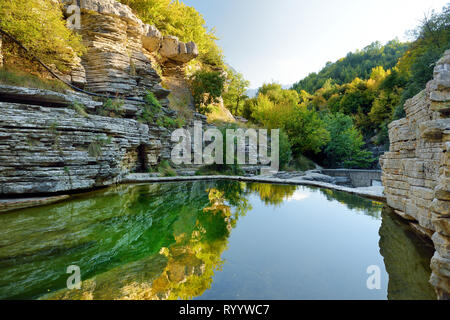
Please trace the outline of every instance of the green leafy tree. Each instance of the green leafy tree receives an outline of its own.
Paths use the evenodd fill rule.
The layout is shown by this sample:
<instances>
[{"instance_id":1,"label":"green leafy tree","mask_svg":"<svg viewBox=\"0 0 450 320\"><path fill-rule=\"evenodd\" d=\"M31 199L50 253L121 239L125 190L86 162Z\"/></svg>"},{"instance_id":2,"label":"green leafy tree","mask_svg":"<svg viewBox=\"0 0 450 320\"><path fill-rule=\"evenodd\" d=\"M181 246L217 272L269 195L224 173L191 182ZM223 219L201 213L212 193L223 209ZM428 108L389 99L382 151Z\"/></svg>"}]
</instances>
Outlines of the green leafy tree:
<instances>
[{"instance_id":1,"label":"green leafy tree","mask_svg":"<svg viewBox=\"0 0 450 320\"><path fill-rule=\"evenodd\" d=\"M356 128L351 117L340 113L333 114L327 114L324 118L325 126L331 138L323 149L325 157L324 163L328 166L334 167L361 168L369 168L374 162L373 156L371 152L363 150L364 142L361 133Z\"/></svg>"},{"instance_id":2,"label":"green leafy tree","mask_svg":"<svg viewBox=\"0 0 450 320\"><path fill-rule=\"evenodd\" d=\"M226 85L226 89L223 97L224 101L224 105L228 108L233 115L242 115L242 111L245 101L249 97L245 94L249 86L250 82L244 79L243 75L234 71L230 69L228 73L228 77Z\"/></svg>"},{"instance_id":3,"label":"green leafy tree","mask_svg":"<svg viewBox=\"0 0 450 320\"><path fill-rule=\"evenodd\" d=\"M191 78L191 89L198 111L202 113L208 113L208 105L212 104L217 102L219 97L221 97L224 89L224 85L225 81L224 77L221 72L215 71L211 72L203 70L201 70L193 74Z\"/></svg>"},{"instance_id":4,"label":"green leafy tree","mask_svg":"<svg viewBox=\"0 0 450 320\"><path fill-rule=\"evenodd\" d=\"M311 155L319 153L322 147L327 144L330 138L330 133L325 129L325 124L316 111L307 109L305 106L296 106L293 110L292 114L286 119L286 123L284 125L284 129L289 137L294 152L298 154Z\"/></svg>"},{"instance_id":5,"label":"green leafy tree","mask_svg":"<svg viewBox=\"0 0 450 320\"><path fill-rule=\"evenodd\" d=\"M391 69L397 64L398 60L408 49L408 44L401 43L397 40L393 40L382 46L379 42L375 42L363 49L352 53L334 63L328 62L324 68L318 73L313 73L304 79L293 85L293 89L299 91L304 90L312 94L324 86L324 85L330 78L335 83L340 85L352 82L354 78L359 78L363 80L368 80L374 67L381 66L385 69Z\"/></svg>"}]
</instances>

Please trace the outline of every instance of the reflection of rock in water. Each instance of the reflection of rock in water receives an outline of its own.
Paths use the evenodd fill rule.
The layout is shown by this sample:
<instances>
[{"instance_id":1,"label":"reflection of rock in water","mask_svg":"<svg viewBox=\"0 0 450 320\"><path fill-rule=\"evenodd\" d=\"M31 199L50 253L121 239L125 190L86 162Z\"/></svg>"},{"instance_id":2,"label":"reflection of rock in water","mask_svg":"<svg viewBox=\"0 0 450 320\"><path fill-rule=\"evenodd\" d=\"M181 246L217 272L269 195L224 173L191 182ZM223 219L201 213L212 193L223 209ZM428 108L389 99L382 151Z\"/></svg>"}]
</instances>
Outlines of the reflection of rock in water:
<instances>
[{"instance_id":1,"label":"reflection of rock in water","mask_svg":"<svg viewBox=\"0 0 450 320\"><path fill-rule=\"evenodd\" d=\"M384 258L385 266L389 276L388 299L393 300L425 300L436 299L436 295L432 287L429 283L431 273L430 266L430 261L434 250L431 245L424 245L424 241L411 231L408 225L387 208L382 211L382 224L380 230L380 252Z\"/></svg>"},{"instance_id":2,"label":"reflection of rock in water","mask_svg":"<svg viewBox=\"0 0 450 320\"><path fill-rule=\"evenodd\" d=\"M330 201L335 201L335 200L344 205L351 210L357 210L364 213L365 215L370 216L376 219L380 219L380 214L381 210L384 206L382 203L357 196L344 192L334 190L326 189L319 189L322 194ZM316 187L311 189L317 189Z\"/></svg>"},{"instance_id":3,"label":"reflection of rock in water","mask_svg":"<svg viewBox=\"0 0 450 320\"><path fill-rule=\"evenodd\" d=\"M164 254L159 254L125 265L113 269L87 280L82 282L82 288L79 290L69 290L65 289L42 297L42 299L63 300L161 300L169 299L173 293L177 299L180 295L179 286L185 283L191 278L200 277L205 273L205 265L203 261L197 258L195 254L187 247L174 247L167 250L167 258ZM201 293L207 288L202 288Z\"/></svg>"},{"instance_id":4,"label":"reflection of rock in water","mask_svg":"<svg viewBox=\"0 0 450 320\"><path fill-rule=\"evenodd\" d=\"M47 292L55 292L43 298L90 299L168 299L201 295L211 283L214 272L221 264L221 254L226 248L231 226L235 224L238 217L230 214L231 208L224 205L213 213L204 212L204 208L212 205L206 191L217 185L223 198L218 203L232 202L238 205L242 200L242 188L235 188L240 184L232 182L222 184L210 182L196 182L179 184L153 184L138 186L121 186L78 197L71 201L38 208L32 208L7 215L0 215L0 299L13 298L36 298ZM82 291L78 292L63 290L55 291L66 287L68 265L80 266L83 283Z\"/></svg>"}]
</instances>

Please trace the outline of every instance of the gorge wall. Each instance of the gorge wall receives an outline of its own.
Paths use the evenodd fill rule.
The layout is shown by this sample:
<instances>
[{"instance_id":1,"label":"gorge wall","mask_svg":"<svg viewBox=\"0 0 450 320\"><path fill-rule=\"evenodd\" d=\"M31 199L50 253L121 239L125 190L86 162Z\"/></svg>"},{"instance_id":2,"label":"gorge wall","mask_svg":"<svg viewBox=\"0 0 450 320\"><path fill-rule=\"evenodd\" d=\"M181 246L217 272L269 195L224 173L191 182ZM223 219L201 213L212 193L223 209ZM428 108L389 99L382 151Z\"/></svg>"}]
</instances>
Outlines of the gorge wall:
<instances>
[{"instance_id":1,"label":"gorge wall","mask_svg":"<svg viewBox=\"0 0 450 320\"><path fill-rule=\"evenodd\" d=\"M143 103L123 99L122 115L118 117L100 115L99 111L106 103L100 99L70 91L61 93L45 90L0 85L0 105L2 112L0 123L0 196L64 192L110 185L120 181L122 177L131 172L146 172L150 166L155 166L163 160L169 160L172 147L171 132L175 128L161 123L161 119L178 119L178 113L170 108L169 95L171 91L162 87L162 74L167 70L172 70L171 75L179 77L175 72L182 72L186 63L198 56L196 43L184 43L171 36L163 37L155 27L145 24L133 14L130 8L113 0L81 0L81 29L78 30L88 51L80 58L75 59L69 73L62 76L69 82L94 93L143 99L150 90L163 105L159 114L154 116L153 121L139 121L143 111ZM206 117L191 110L184 124L185 129L192 130L194 122L199 121L206 125ZM74 105L82 105L85 110L81 112ZM73 1L64 1L68 6Z\"/></svg>"},{"instance_id":2,"label":"gorge wall","mask_svg":"<svg viewBox=\"0 0 450 320\"><path fill-rule=\"evenodd\" d=\"M431 262L432 276L430 281L435 288L440 299L450 299L450 213L449 209L450 197L450 154L450 50L445 52L444 56L438 61L434 70L434 79L427 84L426 89L405 103L406 117L389 125L389 135L391 143L390 150L381 157L380 161L383 171L382 178L388 205L394 209L397 214L410 221L412 226L433 239L436 252Z\"/></svg>"}]
</instances>

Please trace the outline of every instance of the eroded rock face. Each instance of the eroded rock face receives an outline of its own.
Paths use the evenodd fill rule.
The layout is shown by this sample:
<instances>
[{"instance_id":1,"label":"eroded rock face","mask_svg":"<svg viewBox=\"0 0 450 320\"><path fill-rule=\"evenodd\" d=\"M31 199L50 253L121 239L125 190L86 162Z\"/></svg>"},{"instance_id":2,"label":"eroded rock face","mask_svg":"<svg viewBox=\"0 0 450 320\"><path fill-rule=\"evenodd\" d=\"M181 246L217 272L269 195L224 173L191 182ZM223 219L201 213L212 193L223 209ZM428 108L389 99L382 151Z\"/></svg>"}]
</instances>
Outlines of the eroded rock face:
<instances>
[{"instance_id":1,"label":"eroded rock face","mask_svg":"<svg viewBox=\"0 0 450 320\"><path fill-rule=\"evenodd\" d=\"M434 79L428 83L426 89L405 103L406 118L391 123L389 127L389 134L391 143L390 150L382 156L380 161L383 171L383 182L388 203L399 215L417 223L417 227L421 229L424 234L435 234L433 238L437 251L432 260L431 266L433 271L431 281L441 299L450 299L450 261L448 257L448 251L450 239L450 212L449 208L450 196L450 161L449 157L450 145L450 50L445 53L443 58L437 62L434 73Z\"/></svg>"},{"instance_id":2,"label":"eroded rock face","mask_svg":"<svg viewBox=\"0 0 450 320\"><path fill-rule=\"evenodd\" d=\"M86 88L90 91L98 93L119 94L124 96L143 97L149 89L167 106L168 104L167 96L170 92L162 88L160 75L156 71L155 61L149 59L148 54L158 53L163 59L162 63L167 62L175 63L181 66L198 56L198 50L195 43L182 43L175 37L164 37L154 26L146 25L135 15L129 7L114 0L82 0L81 5L81 27L79 31L87 48L87 52L82 58L81 64L83 69L77 66L72 67L71 81L75 84L83 84L83 75L85 75Z\"/></svg>"},{"instance_id":3,"label":"eroded rock face","mask_svg":"<svg viewBox=\"0 0 450 320\"><path fill-rule=\"evenodd\" d=\"M103 103L93 100L88 96L76 93L58 93L47 90L25 88L0 85L0 106L2 113L0 120L0 195L47 194L72 191L110 185L121 181L122 178L132 172L146 172L149 167L157 165L163 160L170 160L172 147L175 143L171 141L172 128L160 127L157 123L143 124L136 120L142 107L137 104L128 102L122 107L129 119L107 117L95 115ZM195 112L192 119L186 123L185 128L191 131L195 121L200 121L206 127L206 117ZM162 113L167 117L174 119L179 115L174 111L162 107ZM81 113L72 106L75 102L84 105L87 113Z\"/></svg>"},{"instance_id":4,"label":"eroded rock face","mask_svg":"<svg viewBox=\"0 0 450 320\"><path fill-rule=\"evenodd\" d=\"M140 161L146 157L150 157L155 148L151 143L157 138L150 135L148 126L131 119L119 119L97 116L84 117L73 110L66 108L56 108L4 102L0 102L2 113L0 121L0 195L39 193L51 193L72 190L88 189L112 184L120 180L122 176L142 165ZM137 150L142 150L140 156Z\"/></svg>"}]
</instances>

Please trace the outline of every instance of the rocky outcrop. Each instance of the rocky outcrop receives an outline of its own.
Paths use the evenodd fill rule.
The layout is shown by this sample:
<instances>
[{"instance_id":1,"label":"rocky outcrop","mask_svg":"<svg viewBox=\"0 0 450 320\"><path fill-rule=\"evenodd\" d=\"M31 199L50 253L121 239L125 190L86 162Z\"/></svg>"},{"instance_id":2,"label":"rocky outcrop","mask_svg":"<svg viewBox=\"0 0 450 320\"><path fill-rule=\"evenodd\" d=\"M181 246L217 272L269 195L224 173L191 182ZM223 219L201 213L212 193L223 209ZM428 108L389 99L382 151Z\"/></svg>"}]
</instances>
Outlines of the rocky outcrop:
<instances>
[{"instance_id":1,"label":"rocky outcrop","mask_svg":"<svg viewBox=\"0 0 450 320\"><path fill-rule=\"evenodd\" d=\"M155 149L150 140L157 138L150 135L148 126L131 119L116 119L98 116L91 116L85 117L67 108L56 108L14 103L1 102L2 116L0 120L0 195L48 193L86 189L113 184L119 180L121 176L143 165L142 160L152 157L151 151Z\"/></svg>"},{"instance_id":2,"label":"rocky outcrop","mask_svg":"<svg viewBox=\"0 0 450 320\"><path fill-rule=\"evenodd\" d=\"M184 78L184 65L199 54L195 43L183 43L175 37L164 37L155 27L145 24L135 16L130 8L114 0L84 0L76 2L81 7L81 26L78 30L88 51L82 57L74 59L70 74L62 75L65 80L93 92L110 94L122 97L144 97L148 91L153 92L163 106L160 113L147 121L149 125L140 123L143 107L141 102L127 100L121 108L123 119L99 116L99 109L103 108L103 100L72 92L60 93L47 90L0 86L0 103L3 112L0 121L0 195L32 193L47 193L64 192L113 184L131 172L142 172L161 161L170 159L172 146L171 137L172 125L163 122L169 118L173 120L178 118L177 112L169 109L168 90L161 86L162 79L156 70L161 68L176 70L173 76L184 80L179 83L180 89L188 99L179 99L183 106L191 106L191 96ZM206 125L206 118L188 107L189 113L185 125L189 130L197 120ZM64 1L67 7L75 1ZM81 105L83 110L76 110Z\"/></svg>"},{"instance_id":3,"label":"rocky outcrop","mask_svg":"<svg viewBox=\"0 0 450 320\"><path fill-rule=\"evenodd\" d=\"M92 92L114 94L131 97L144 97L148 90L154 93L165 105L169 104L167 97L170 92L161 86L161 77L156 70L160 68L159 63L175 64L183 68L184 64L198 56L197 46L193 42L187 43L180 42L176 37L165 37L153 26L147 25L134 15L130 8L114 0L84 0L80 2L81 12L81 29L77 31L82 35L83 41L87 49L81 60L82 69L76 66L72 67L72 82L77 85L82 84L84 70L86 88ZM156 56L160 57L161 62L154 58Z\"/></svg>"},{"instance_id":4,"label":"rocky outcrop","mask_svg":"<svg viewBox=\"0 0 450 320\"><path fill-rule=\"evenodd\" d=\"M136 120L142 107L137 104L126 103L122 108L131 118L115 118L96 115L104 103L96 101L85 95L71 92L66 94L45 90L24 88L0 85L0 106L2 110L0 121L0 195L49 194L59 192L66 192L105 186L119 182L131 172L146 172L150 166L155 166L163 160L170 160L173 143L171 139L171 129L162 127L156 123L143 124ZM191 121L187 122L185 127L190 131L197 120L206 125L206 116L194 113ZM162 113L166 117L177 118L177 112L163 108ZM76 108L75 105L84 105L84 111Z\"/></svg>"},{"instance_id":5,"label":"rocky outcrop","mask_svg":"<svg viewBox=\"0 0 450 320\"><path fill-rule=\"evenodd\" d=\"M450 145L450 51L447 51L442 59L437 62L434 72L434 79L428 83L426 89L413 98L407 101L404 107L406 112L406 118L391 123L389 127L389 133L391 144L389 152L382 156L380 161L383 171L383 182L388 203L399 215L408 220L419 230L433 239L436 249L436 253L432 260L431 266L433 271L431 281L441 299L450 299L450 258L449 254L450 242L450 213L449 209L450 195L450 161L449 157Z\"/></svg>"}]
</instances>

